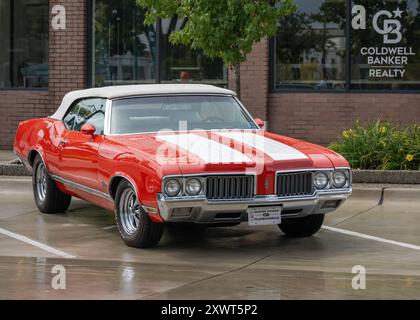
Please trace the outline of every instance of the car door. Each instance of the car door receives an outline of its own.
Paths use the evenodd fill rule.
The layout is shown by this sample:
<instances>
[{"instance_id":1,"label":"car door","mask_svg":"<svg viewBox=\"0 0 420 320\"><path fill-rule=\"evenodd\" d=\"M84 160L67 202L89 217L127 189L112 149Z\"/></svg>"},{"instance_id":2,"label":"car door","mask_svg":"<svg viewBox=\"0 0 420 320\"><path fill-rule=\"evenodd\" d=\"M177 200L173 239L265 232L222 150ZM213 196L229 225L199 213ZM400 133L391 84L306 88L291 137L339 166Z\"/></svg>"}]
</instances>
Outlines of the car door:
<instances>
[{"instance_id":1,"label":"car door","mask_svg":"<svg viewBox=\"0 0 420 320\"><path fill-rule=\"evenodd\" d=\"M104 138L103 134L105 118L106 99L96 98L90 98L77 101L70 107L68 112L64 119L65 129L62 136L59 161L59 175L65 179L83 186L98 190L100 187L98 180L98 153L99 147ZM96 132L92 135L88 135L81 132L81 127L88 122L96 127Z\"/></svg>"}]
</instances>

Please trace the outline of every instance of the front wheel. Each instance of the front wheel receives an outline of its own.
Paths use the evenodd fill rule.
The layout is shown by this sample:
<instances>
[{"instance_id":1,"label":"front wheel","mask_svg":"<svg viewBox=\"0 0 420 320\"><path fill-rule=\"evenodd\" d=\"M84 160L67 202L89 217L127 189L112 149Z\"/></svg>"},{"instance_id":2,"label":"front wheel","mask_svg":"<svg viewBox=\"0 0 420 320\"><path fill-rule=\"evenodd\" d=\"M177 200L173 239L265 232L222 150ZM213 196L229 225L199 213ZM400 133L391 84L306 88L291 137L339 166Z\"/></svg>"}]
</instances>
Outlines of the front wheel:
<instances>
[{"instance_id":1,"label":"front wheel","mask_svg":"<svg viewBox=\"0 0 420 320\"><path fill-rule=\"evenodd\" d=\"M284 219L281 224L278 225L281 230L289 237L298 237L302 238L311 236L319 231L323 223L324 219L324 214L312 214L314 215L309 215L305 217L300 218L296 218Z\"/></svg>"},{"instance_id":2,"label":"front wheel","mask_svg":"<svg viewBox=\"0 0 420 320\"><path fill-rule=\"evenodd\" d=\"M42 160L41 156L37 155L34 160L33 167L33 175L32 179L33 185L33 190L35 202L39 210L43 213L52 214L66 211L69 207L71 202L71 196L64 193L59 190L55 182L48 173L45 166L44 162Z\"/></svg>"},{"instance_id":3,"label":"front wheel","mask_svg":"<svg viewBox=\"0 0 420 320\"><path fill-rule=\"evenodd\" d=\"M163 223L157 223L152 221L139 203L133 186L127 181L122 181L118 186L115 199L116 211L116 220L118 229L123 240L129 246L139 248L149 248L157 245L161 238L163 233Z\"/></svg>"}]
</instances>

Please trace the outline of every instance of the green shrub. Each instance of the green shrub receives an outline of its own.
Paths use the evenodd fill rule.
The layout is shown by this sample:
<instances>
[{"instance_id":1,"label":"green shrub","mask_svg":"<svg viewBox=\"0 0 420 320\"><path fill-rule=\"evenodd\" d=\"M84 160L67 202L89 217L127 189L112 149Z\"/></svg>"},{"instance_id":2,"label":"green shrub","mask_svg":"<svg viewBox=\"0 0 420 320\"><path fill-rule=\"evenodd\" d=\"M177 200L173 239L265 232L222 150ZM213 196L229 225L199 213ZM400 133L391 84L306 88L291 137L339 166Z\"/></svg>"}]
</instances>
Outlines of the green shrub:
<instances>
[{"instance_id":1,"label":"green shrub","mask_svg":"<svg viewBox=\"0 0 420 320\"><path fill-rule=\"evenodd\" d=\"M331 144L329 148L341 154L348 160L354 169L370 169L393 170L420 170L420 125L413 125L404 127L388 122L378 122L363 126L357 122L354 128L344 131L339 139L338 143Z\"/></svg>"}]
</instances>

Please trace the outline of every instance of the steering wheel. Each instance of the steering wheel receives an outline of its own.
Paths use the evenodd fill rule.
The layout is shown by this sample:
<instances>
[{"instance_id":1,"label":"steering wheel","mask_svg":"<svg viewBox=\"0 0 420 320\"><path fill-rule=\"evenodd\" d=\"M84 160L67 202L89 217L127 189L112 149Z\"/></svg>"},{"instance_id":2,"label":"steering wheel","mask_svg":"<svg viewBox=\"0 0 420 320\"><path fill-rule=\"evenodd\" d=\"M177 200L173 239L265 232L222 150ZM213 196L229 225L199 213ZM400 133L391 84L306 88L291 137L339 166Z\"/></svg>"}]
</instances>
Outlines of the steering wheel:
<instances>
[{"instance_id":1,"label":"steering wheel","mask_svg":"<svg viewBox=\"0 0 420 320\"><path fill-rule=\"evenodd\" d=\"M201 122L205 123L214 122L218 122L216 121L223 122L224 120L225 119L216 116L212 116L210 117L209 117L205 119L204 118Z\"/></svg>"}]
</instances>

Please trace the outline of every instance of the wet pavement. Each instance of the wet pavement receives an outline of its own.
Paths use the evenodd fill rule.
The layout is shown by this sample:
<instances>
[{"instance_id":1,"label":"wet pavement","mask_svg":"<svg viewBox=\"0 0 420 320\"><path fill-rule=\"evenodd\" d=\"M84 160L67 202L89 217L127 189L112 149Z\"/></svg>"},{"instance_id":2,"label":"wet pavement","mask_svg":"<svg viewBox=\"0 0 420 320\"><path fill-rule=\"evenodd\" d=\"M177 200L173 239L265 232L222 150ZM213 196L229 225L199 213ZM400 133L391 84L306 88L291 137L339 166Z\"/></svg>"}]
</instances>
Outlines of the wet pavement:
<instances>
[{"instance_id":1,"label":"wet pavement","mask_svg":"<svg viewBox=\"0 0 420 320\"><path fill-rule=\"evenodd\" d=\"M73 200L70 210L66 214L44 215L38 212L33 201L30 179L1 177L0 182L0 299L420 299L420 187L402 188L391 186L358 186L350 199L338 211L327 216L325 225L333 228L322 230L311 239L286 239L276 226L250 228L246 223L235 227L206 229L187 227L166 229L165 235L158 247L146 250L127 247L120 239L111 213L79 200ZM366 290L352 289L352 267L359 264L366 268ZM55 290L52 286L53 277L52 268L60 264L66 269L66 290Z\"/></svg>"}]
</instances>

